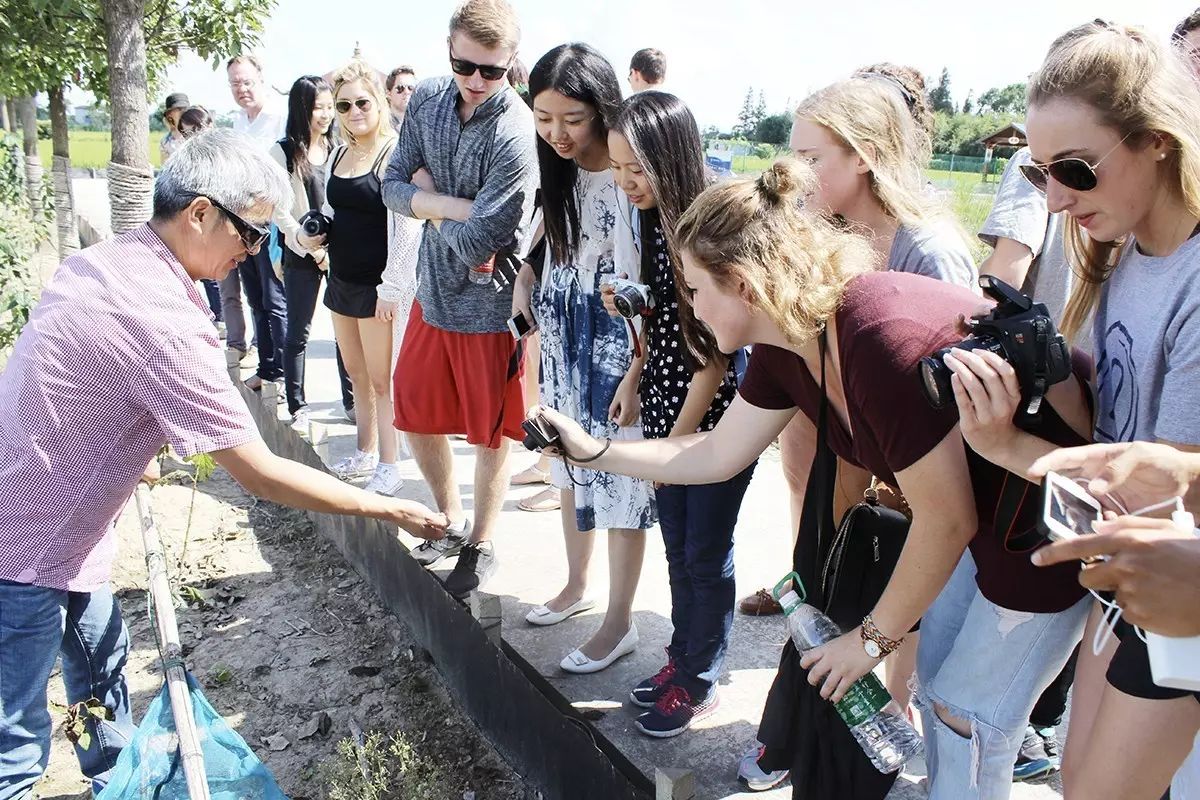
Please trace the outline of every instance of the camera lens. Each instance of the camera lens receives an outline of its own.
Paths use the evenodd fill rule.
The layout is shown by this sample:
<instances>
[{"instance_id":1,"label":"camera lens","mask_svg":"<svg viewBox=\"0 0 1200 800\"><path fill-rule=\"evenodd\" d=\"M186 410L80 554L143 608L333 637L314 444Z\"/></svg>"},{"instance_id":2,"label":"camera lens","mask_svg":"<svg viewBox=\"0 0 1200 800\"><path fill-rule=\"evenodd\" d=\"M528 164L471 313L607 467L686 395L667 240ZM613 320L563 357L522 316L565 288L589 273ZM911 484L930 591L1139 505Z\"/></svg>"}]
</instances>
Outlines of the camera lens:
<instances>
[{"instance_id":1,"label":"camera lens","mask_svg":"<svg viewBox=\"0 0 1200 800\"><path fill-rule=\"evenodd\" d=\"M933 407L939 409L952 405L954 401L951 383L951 372L941 359L946 351L939 351L932 356L923 358L919 363L919 369L923 389L928 400Z\"/></svg>"}]
</instances>

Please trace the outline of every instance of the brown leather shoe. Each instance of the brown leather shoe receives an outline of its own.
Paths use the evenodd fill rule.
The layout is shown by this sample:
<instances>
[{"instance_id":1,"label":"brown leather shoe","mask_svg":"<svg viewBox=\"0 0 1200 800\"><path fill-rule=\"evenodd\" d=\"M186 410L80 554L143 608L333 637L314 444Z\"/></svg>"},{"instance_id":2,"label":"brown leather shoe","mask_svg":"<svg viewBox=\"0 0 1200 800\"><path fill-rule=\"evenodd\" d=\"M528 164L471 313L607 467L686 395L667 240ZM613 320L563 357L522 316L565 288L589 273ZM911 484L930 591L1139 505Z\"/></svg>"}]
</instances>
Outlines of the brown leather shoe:
<instances>
[{"instance_id":1,"label":"brown leather shoe","mask_svg":"<svg viewBox=\"0 0 1200 800\"><path fill-rule=\"evenodd\" d=\"M753 595L747 596L740 601L738 607L742 614L753 616L765 616L781 614L783 610L781 605L773 598L768 590L764 588L759 590Z\"/></svg>"}]
</instances>

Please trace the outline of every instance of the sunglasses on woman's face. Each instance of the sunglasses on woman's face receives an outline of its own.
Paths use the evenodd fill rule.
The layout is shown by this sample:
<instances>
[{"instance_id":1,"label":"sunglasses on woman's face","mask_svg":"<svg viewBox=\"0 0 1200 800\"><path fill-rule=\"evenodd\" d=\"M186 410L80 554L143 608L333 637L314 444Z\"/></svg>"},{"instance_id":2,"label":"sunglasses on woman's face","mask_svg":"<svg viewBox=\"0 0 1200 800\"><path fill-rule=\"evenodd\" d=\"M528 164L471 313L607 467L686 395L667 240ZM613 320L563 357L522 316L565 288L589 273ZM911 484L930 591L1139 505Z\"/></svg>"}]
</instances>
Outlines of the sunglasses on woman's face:
<instances>
[{"instance_id":1,"label":"sunglasses on woman's face","mask_svg":"<svg viewBox=\"0 0 1200 800\"><path fill-rule=\"evenodd\" d=\"M456 74L465 77L471 77L477 70L485 80L494 81L504 78L508 72L509 66L483 65L470 61L454 57L450 50L450 63L452 71Z\"/></svg>"},{"instance_id":2,"label":"sunglasses on woman's face","mask_svg":"<svg viewBox=\"0 0 1200 800\"><path fill-rule=\"evenodd\" d=\"M1043 164L1033 163L1020 166L1021 173L1034 187L1044 194L1050 177L1068 190L1086 192L1095 189L1098 183L1096 168L1129 138L1133 134L1128 134L1094 164L1089 164L1086 160L1076 157L1061 159Z\"/></svg>"},{"instance_id":3,"label":"sunglasses on woman's face","mask_svg":"<svg viewBox=\"0 0 1200 800\"><path fill-rule=\"evenodd\" d=\"M349 112L352 106L356 106L360 111L365 112L369 111L372 105L371 99L366 97L361 97L352 102L345 100L337 101L335 107L338 113L345 114Z\"/></svg>"}]
</instances>

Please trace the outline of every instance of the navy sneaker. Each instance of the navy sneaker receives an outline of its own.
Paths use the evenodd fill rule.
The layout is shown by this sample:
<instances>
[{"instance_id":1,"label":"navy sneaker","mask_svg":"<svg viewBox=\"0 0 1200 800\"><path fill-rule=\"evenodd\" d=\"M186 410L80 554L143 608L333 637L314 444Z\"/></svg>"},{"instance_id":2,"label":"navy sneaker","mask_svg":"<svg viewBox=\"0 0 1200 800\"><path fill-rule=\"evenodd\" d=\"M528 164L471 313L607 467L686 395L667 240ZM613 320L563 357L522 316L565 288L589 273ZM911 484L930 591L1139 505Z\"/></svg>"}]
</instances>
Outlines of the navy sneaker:
<instances>
[{"instance_id":1,"label":"navy sneaker","mask_svg":"<svg viewBox=\"0 0 1200 800\"><path fill-rule=\"evenodd\" d=\"M1057 769L1056 759L1052 760L1047 752L1044 739L1032 726L1028 726L1014 766L1013 775L1014 781L1029 781L1046 775Z\"/></svg>"},{"instance_id":2,"label":"navy sneaker","mask_svg":"<svg viewBox=\"0 0 1200 800\"><path fill-rule=\"evenodd\" d=\"M653 708L667 691L676 672L676 664L674 658L668 653L668 663L653 676L639 683L630 693L630 702L641 708Z\"/></svg>"},{"instance_id":3,"label":"navy sneaker","mask_svg":"<svg viewBox=\"0 0 1200 800\"><path fill-rule=\"evenodd\" d=\"M694 701L687 690L680 686L672 684L666 690L652 709L638 716L634 726L645 735L657 738L669 738L683 733L695 722L706 717L715 711L719 702L717 689L715 685L710 689L705 697Z\"/></svg>"}]
</instances>

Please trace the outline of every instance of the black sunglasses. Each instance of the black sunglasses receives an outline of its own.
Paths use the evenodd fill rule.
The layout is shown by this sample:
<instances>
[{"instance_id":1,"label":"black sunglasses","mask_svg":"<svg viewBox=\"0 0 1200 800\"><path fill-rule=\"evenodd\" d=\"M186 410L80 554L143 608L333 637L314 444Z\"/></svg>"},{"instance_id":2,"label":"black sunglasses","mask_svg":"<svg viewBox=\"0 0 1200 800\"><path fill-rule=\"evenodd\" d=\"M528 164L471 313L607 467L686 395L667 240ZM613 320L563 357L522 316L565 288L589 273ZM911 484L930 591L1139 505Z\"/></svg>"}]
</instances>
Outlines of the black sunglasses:
<instances>
[{"instance_id":1,"label":"black sunglasses","mask_svg":"<svg viewBox=\"0 0 1200 800\"><path fill-rule=\"evenodd\" d=\"M234 213L217 201L206 195L194 195L206 199L226 216L233 225L238 235L249 254L255 254L270 235L270 228L251 223Z\"/></svg>"},{"instance_id":2,"label":"black sunglasses","mask_svg":"<svg viewBox=\"0 0 1200 800\"><path fill-rule=\"evenodd\" d=\"M344 114L350 112L352 105L356 106L359 110L365 112L369 111L372 105L371 99L367 97L362 97L352 101L343 100L335 102L335 107L338 113Z\"/></svg>"},{"instance_id":3,"label":"black sunglasses","mask_svg":"<svg viewBox=\"0 0 1200 800\"><path fill-rule=\"evenodd\" d=\"M1032 185L1042 193L1046 192L1048 181L1051 177L1067 189L1084 192L1094 190L1098 183L1097 167L1133 134L1128 134L1094 164L1090 164L1082 158L1074 157L1057 160L1043 164L1033 163L1019 166L1021 173Z\"/></svg>"},{"instance_id":4,"label":"black sunglasses","mask_svg":"<svg viewBox=\"0 0 1200 800\"><path fill-rule=\"evenodd\" d=\"M463 59L455 58L451 49L450 54L450 63L452 71L456 74L465 77L472 76L477 70L485 80L492 81L500 80L506 76L510 66L482 65Z\"/></svg>"}]
</instances>

